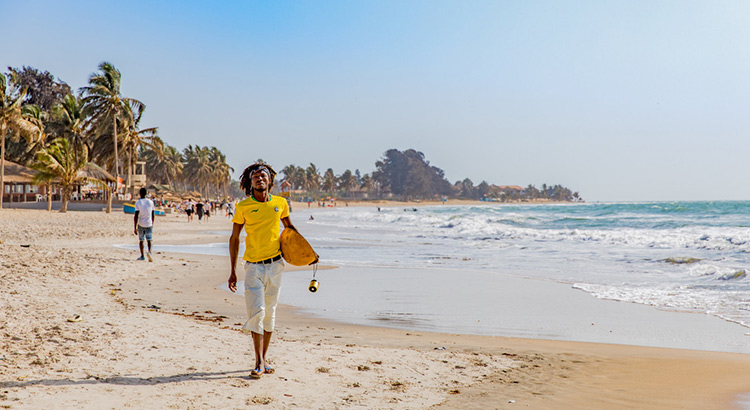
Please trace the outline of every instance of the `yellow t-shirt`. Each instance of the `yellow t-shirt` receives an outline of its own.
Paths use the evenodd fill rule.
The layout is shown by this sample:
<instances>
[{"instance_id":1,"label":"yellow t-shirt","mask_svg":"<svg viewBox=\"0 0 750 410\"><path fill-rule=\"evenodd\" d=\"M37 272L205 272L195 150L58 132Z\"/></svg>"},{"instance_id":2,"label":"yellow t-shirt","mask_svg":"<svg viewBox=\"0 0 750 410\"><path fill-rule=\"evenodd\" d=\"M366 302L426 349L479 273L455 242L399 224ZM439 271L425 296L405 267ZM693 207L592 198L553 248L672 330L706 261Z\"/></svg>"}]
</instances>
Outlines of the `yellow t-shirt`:
<instances>
[{"instance_id":1,"label":"yellow t-shirt","mask_svg":"<svg viewBox=\"0 0 750 410\"><path fill-rule=\"evenodd\" d=\"M280 220L289 216L289 207L285 198L274 196L267 202L259 202L250 196L237 204L236 211L232 221L238 224L244 224L246 235L246 248L242 259L251 262L256 262L275 257L281 254L280 245Z\"/></svg>"}]
</instances>

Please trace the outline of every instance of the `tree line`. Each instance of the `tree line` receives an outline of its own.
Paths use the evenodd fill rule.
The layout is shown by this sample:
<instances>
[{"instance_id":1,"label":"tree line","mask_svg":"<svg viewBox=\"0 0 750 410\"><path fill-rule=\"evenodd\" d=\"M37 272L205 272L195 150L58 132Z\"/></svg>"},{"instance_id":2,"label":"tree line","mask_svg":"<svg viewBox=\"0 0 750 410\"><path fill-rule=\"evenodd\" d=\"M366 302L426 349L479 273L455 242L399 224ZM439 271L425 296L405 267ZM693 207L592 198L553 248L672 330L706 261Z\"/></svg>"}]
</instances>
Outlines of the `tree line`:
<instances>
[{"instance_id":1,"label":"tree line","mask_svg":"<svg viewBox=\"0 0 750 410\"><path fill-rule=\"evenodd\" d=\"M582 201L580 195L561 185L548 186L543 184L541 190L530 184L525 188L518 186L499 186L483 181L476 186L469 178L451 184L446 178L443 170L429 163L424 154L413 149L402 150L390 149L384 153L382 158L375 162L375 171L362 175L358 169L353 172L348 169L338 175L330 168L323 172L313 163L303 167L292 164L286 166L280 171L282 184L289 183L288 187L296 196L311 199L319 199L323 196L356 199L378 199L423 200L447 198L453 198L507 202L536 200L569 201Z\"/></svg>"},{"instance_id":2,"label":"tree line","mask_svg":"<svg viewBox=\"0 0 750 410\"><path fill-rule=\"evenodd\" d=\"M65 83L48 72L25 66L21 69L8 67L8 74L0 74L0 187L4 177L4 158L38 170L38 183L55 182L62 185L64 197L69 193L70 186L93 181L102 182L101 178L94 178L96 166L107 171L131 187L137 161L146 161L150 181L185 190L197 190L206 197L230 194L232 168L227 164L225 155L215 147L189 146L181 151L163 141L159 136L157 127L143 127L141 123L146 105L138 99L123 96L121 91L122 73L109 62L102 62L88 80L88 84L75 92ZM0 209L3 200L0 194Z\"/></svg>"},{"instance_id":3,"label":"tree line","mask_svg":"<svg viewBox=\"0 0 750 410\"><path fill-rule=\"evenodd\" d=\"M8 74L0 74L0 187L4 180L4 158L37 169L36 183L61 185L63 193L63 210L71 188L89 182L97 183L106 188L103 170L108 170L115 178L122 177L130 187L137 161L145 161L149 182L168 186L177 191L198 191L205 197L224 195L239 197L244 195L230 175L235 170L227 164L225 155L215 147L188 146L181 151L163 141L159 136L157 127L142 127L141 122L146 105L138 99L123 96L121 90L122 74L113 64L103 61L88 79L88 84L74 93L68 85L48 72L25 66L20 69L8 67ZM330 197L416 200L446 198L481 199L503 201L519 201L541 199L560 201L581 201L578 193L560 185L536 187L497 186L483 181L477 185L467 178L451 184L441 169L430 164L422 153L413 149L402 151L390 148L375 164L375 171L363 175L357 170L336 174L331 167L323 171L312 163L305 167L290 164L281 169L282 179L296 195L311 198Z\"/></svg>"}]
</instances>

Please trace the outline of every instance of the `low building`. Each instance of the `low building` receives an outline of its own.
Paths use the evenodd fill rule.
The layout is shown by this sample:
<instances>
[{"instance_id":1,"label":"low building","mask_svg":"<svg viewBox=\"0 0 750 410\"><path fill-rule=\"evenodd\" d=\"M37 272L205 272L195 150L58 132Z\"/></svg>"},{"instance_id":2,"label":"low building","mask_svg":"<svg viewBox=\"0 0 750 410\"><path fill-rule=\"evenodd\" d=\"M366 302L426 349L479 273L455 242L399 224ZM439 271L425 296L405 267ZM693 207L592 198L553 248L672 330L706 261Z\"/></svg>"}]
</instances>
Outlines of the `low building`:
<instances>
[{"instance_id":1,"label":"low building","mask_svg":"<svg viewBox=\"0 0 750 410\"><path fill-rule=\"evenodd\" d=\"M32 179L36 172L29 168L11 161L4 160L4 181L2 189L3 199L4 202L30 202L37 201L46 195L46 187L41 188L33 184Z\"/></svg>"}]
</instances>

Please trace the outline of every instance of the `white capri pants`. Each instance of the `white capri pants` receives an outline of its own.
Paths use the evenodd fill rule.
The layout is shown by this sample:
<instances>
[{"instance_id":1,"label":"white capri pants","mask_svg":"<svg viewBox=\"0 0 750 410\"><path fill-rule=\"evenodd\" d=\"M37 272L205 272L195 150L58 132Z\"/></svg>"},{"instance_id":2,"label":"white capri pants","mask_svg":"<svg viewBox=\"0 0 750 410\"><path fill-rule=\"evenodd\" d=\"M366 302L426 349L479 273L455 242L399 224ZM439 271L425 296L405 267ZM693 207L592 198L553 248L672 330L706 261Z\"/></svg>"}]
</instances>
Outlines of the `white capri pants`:
<instances>
[{"instance_id":1,"label":"white capri pants","mask_svg":"<svg viewBox=\"0 0 750 410\"><path fill-rule=\"evenodd\" d=\"M282 259L270 264L254 264L249 262L245 262L245 280L244 285L246 306L248 319L241 329L248 331L260 334L273 331L275 323L275 313L279 297L282 277L285 265Z\"/></svg>"}]
</instances>

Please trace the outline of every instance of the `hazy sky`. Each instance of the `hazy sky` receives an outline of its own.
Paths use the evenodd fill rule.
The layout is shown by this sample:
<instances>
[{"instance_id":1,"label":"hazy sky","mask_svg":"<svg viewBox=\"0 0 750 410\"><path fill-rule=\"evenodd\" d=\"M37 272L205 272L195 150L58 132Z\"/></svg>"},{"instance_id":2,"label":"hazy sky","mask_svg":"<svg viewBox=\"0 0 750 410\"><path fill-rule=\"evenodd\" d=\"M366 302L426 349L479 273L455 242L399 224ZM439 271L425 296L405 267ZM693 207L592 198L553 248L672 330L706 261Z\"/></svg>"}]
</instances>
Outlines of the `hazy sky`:
<instances>
[{"instance_id":1,"label":"hazy sky","mask_svg":"<svg viewBox=\"0 0 750 410\"><path fill-rule=\"evenodd\" d=\"M84 85L102 60L112 62L123 74L122 94L143 101L147 107L142 127L158 126L161 138L181 150L189 144L215 146L227 154L235 179L243 168L261 157L278 170L288 164L306 166L313 161L320 169L374 171L374 163L390 148L419 150L453 182L464 178L504 185L561 184L581 193L587 201L650 200L750 199L750 165L750 1L704 1L520 1L350 1L77 1L0 0L3 34L0 43L0 68L29 66L48 71L76 89Z\"/></svg>"}]
</instances>

